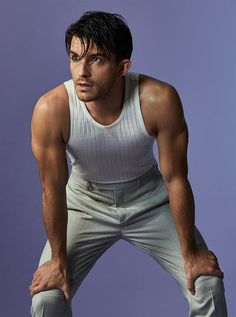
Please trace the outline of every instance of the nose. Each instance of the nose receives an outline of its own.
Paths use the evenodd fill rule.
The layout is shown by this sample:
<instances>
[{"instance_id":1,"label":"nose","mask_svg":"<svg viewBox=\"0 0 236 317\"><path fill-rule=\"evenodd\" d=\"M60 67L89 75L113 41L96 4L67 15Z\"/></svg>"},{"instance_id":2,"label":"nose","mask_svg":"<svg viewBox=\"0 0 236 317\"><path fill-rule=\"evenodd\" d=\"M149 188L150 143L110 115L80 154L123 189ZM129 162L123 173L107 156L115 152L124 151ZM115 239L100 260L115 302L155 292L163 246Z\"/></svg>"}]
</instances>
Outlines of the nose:
<instances>
[{"instance_id":1,"label":"nose","mask_svg":"<svg viewBox=\"0 0 236 317\"><path fill-rule=\"evenodd\" d=\"M78 64L78 76L81 77L88 77L90 76L90 72L89 65L83 60L81 60Z\"/></svg>"}]
</instances>

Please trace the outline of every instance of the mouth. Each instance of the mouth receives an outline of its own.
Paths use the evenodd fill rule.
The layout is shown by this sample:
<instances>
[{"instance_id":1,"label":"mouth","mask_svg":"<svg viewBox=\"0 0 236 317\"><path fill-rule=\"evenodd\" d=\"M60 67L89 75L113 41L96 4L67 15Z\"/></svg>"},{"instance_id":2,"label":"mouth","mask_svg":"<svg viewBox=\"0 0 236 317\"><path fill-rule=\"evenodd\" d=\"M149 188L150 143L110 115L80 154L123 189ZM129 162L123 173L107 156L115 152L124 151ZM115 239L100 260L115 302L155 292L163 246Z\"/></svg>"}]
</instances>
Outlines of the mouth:
<instances>
[{"instance_id":1,"label":"mouth","mask_svg":"<svg viewBox=\"0 0 236 317\"><path fill-rule=\"evenodd\" d=\"M90 90L93 85L89 83L81 82L77 82L76 85L81 91L85 91Z\"/></svg>"},{"instance_id":2,"label":"mouth","mask_svg":"<svg viewBox=\"0 0 236 317\"><path fill-rule=\"evenodd\" d=\"M81 85L92 86L92 82L88 81L77 80L76 83L76 85Z\"/></svg>"}]
</instances>

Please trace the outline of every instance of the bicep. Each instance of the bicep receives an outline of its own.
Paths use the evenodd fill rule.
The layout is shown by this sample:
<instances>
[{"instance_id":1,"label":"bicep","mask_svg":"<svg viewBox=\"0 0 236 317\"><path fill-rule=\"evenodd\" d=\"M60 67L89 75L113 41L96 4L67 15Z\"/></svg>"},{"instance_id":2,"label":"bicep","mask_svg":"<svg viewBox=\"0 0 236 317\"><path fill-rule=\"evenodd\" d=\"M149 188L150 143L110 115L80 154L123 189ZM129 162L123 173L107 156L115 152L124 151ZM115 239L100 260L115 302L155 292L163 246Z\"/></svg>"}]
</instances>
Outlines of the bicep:
<instances>
[{"instance_id":1,"label":"bicep","mask_svg":"<svg viewBox=\"0 0 236 317\"><path fill-rule=\"evenodd\" d=\"M56 116L52 109L51 109L45 104L39 103L36 104L32 117L31 124L31 147L33 155L37 163L39 171L41 183L43 188L53 186L54 189L61 189L65 188L68 178L68 169L66 157L66 146L63 140L60 124L61 123L56 120Z\"/></svg>"},{"instance_id":2,"label":"bicep","mask_svg":"<svg viewBox=\"0 0 236 317\"><path fill-rule=\"evenodd\" d=\"M166 181L170 181L174 177L187 177L188 169L187 157L188 137L188 128L184 116L183 108L179 97L177 91L172 89L166 98L161 111L158 123L157 132L157 137L156 135L159 156L160 168L164 178Z\"/></svg>"}]
</instances>

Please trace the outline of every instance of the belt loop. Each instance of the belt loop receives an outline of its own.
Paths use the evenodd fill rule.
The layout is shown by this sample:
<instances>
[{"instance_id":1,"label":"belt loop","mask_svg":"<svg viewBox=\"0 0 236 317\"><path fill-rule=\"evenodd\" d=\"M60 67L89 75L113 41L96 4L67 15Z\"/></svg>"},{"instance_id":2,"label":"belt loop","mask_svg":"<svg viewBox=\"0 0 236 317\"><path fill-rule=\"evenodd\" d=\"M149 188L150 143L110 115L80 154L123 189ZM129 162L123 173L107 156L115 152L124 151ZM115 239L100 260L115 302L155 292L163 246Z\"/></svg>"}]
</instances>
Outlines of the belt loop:
<instances>
[{"instance_id":1,"label":"belt loop","mask_svg":"<svg viewBox=\"0 0 236 317\"><path fill-rule=\"evenodd\" d=\"M142 180L140 176L137 180L137 185L136 186L137 188L141 187Z\"/></svg>"},{"instance_id":2,"label":"belt loop","mask_svg":"<svg viewBox=\"0 0 236 317\"><path fill-rule=\"evenodd\" d=\"M92 190L92 183L91 185L90 181L87 181L86 185L86 189L90 191Z\"/></svg>"}]
</instances>

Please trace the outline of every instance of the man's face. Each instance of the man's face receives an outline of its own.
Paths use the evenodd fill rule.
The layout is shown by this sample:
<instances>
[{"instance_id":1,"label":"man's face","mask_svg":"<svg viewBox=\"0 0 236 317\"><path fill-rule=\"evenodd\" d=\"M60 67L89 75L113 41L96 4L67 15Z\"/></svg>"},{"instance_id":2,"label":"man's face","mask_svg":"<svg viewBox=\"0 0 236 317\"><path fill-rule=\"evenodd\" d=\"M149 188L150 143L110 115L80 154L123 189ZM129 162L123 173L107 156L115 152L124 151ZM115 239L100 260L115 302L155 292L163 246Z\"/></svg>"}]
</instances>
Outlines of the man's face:
<instances>
[{"instance_id":1,"label":"man's face","mask_svg":"<svg viewBox=\"0 0 236 317\"><path fill-rule=\"evenodd\" d=\"M71 42L70 53L70 68L72 76L75 86L77 94L80 100L87 102L93 101L105 98L112 90L113 85L118 77L119 65L116 63L114 53L109 58L99 52L95 44L91 40L88 51L85 56L81 59L84 49L82 44L79 38L74 35Z\"/></svg>"}]
</instances>

